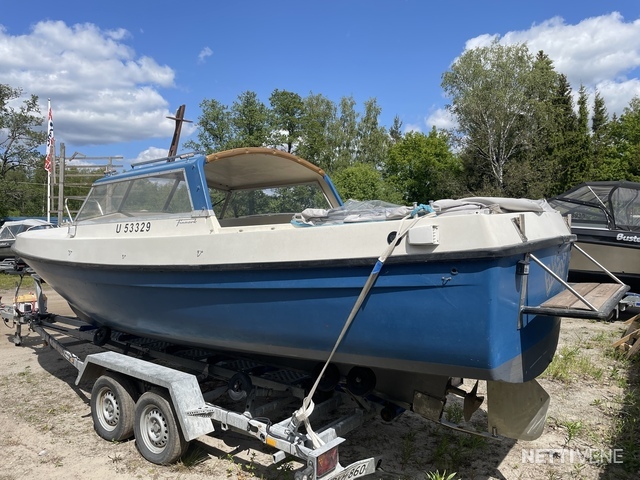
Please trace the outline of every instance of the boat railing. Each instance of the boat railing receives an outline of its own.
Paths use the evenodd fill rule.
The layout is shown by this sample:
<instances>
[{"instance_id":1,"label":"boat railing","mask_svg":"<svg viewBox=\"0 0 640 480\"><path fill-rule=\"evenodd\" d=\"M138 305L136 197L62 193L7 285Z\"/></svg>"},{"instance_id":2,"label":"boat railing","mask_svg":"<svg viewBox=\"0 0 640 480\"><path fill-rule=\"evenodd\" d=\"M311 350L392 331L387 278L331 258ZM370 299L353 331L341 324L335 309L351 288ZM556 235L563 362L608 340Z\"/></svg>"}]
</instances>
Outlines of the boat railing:
<instances>
[{"instance_id":1,"label":"boat railing","mask_svg":"<svg viewBox=\"0 0 640 480\"><path fill-rule=\"evenodd\" d=\"M131 167L133 168L151 164L160 163L166 162L167 163L173 162L177 160L184 160L192 157L198 154L198 152L189 152L178 155L164 157L153 159L147 160L131 163Z\"/></svg>"}]
</instances>

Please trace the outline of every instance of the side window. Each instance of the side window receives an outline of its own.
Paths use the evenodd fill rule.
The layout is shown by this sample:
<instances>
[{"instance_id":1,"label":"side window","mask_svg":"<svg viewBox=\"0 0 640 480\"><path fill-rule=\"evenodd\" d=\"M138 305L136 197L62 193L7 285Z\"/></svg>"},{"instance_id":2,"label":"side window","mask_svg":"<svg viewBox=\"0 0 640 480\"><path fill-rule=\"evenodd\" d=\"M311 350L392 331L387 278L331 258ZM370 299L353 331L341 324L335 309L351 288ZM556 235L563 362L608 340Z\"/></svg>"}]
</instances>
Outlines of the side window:
<instances>
[{"instance_id":1,"label":"side window","mask_svg":"<svg viewBox=\"0 0 640 480\"><path fill-rule=\"evenodd\" d=\"M218 190L210 189L210 195L215 214L219 218L236 218L255 215L292 214L300 212L307 208L330 208L328 201L316 183L292 186L223 192Z\"/></svg>"}]
</instances>

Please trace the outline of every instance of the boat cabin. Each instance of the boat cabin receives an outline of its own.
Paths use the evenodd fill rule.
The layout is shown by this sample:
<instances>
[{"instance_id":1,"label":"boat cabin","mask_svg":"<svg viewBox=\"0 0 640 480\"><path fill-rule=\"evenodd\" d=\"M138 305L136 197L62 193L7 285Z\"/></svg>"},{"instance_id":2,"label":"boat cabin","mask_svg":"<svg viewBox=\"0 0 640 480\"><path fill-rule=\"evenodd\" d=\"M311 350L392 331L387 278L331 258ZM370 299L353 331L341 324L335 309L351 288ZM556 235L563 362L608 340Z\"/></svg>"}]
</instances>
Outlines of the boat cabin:
<instances>
[{"instance_id":1,"label":"boat cabin","mask_svg":"<svg viewBox=\"0 0 640 480\"><path fill-rule=\"evenodd\" d=\"M258 147L237 149L209 155L190 155L135 164L130 171L96 181L76 218L76 222L113 220L118 221L129 217L164 218L168 216L204 216L215 215L222 227L283 223L289 223L295 213L308 208L328 209L342 206L342 201L330 180L323 170L306 161L285 152Z\"/></svg>"}]
</instances>

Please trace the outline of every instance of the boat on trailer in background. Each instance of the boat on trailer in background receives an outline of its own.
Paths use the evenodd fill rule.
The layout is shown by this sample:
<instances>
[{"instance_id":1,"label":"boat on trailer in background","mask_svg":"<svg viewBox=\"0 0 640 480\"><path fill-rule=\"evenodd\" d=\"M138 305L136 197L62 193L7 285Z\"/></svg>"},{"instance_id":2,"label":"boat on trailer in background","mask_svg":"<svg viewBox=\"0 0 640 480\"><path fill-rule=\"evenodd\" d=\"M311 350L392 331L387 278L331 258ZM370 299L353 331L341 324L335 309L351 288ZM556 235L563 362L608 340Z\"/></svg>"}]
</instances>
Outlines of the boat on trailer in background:
<instances>
[{"instance_id":1,"label":"boat on trailer in background","mask_svg":"<svg viewBox=\"0 0 640 480\"><path fill-rule=\"evenodd\" d=\"M13 260L14 256L12 249L14 243L17 235L25 231L36 229L54 228L53 224L42 219L32 218L22 218L20 219L14 219L3 222L0 226L0 262L8 260Z\"/></svg>"},{"instance_id":2,"label":"boat on trailer in background","mask_svg":"<svg viewBox=\"0 0 640 480\"><path fill-rule=\"evenodd\" d=\"M577 236L577 246L581 253L572 255L570 265L570 278L578 280L601 280L608 278L606 271L613 273L616 277L635 288L640 287L640 183L625 181L599 181L582 183L549 200L550 204L564 215L570 215L572 232Z\"/></svg>"},{"instance_id":3,"label":"boat on trailer in background","mask_svg":"<svg viewBox=\"0 0 640 480\"><path fill-rule=\"evenodd\" d=\"M189 346L205 348L317 373L331 386L344 388L354 395L413 410L427 418L444 423L442 415L448 392L465 396L465 418L480 405L475 389L463 392L460 379L487 380L489 433L514 438L533 439L541 434L549 398L535 380L551 362L556 349L562 316L606 318L629 287L615 283L605 288L609 294L603 298L601 286L590 286L599 302L566 284L572 244L577 240L562 215L542 201L478 197L407 207L342 201L325 171L287 152L263 148L242 148L207 155L191 154L132 165L131 170L97 180L74 221L64 228L23 233L16 241L15 252L67 301L80 320L96 326L104 339L117 332Z\"/></svg>"}]
</instances>

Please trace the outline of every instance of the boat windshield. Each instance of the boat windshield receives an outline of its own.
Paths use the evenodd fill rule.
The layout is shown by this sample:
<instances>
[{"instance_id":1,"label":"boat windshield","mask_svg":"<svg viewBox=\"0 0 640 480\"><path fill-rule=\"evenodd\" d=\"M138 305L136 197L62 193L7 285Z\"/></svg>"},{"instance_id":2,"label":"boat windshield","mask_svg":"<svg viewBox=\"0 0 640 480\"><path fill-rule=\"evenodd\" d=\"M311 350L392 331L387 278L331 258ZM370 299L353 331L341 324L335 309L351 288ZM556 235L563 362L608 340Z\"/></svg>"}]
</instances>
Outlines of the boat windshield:
<instances>
[{"instance_id":1,"label":"boat windshield","mask_svg":"<svg viewBox=\"0 0 640 480\"><path fill-rule=\"evenodd\" d=\"M327 209L332 207L317 182L293 186L227 191L210 188L211 201L216 215L219 219L236 218L257 215L289 214L289 221L293 215L308 208L316 208Z\"/></svg>"},{"instance_id":2,"label":"boat windshield","mask_svg":"<svg viewBox=\"0 0 640 480\"><path fill-rule=\"evenodd\" d=\"M640 191L634 188L618 187L613 187L609 185L584 185L586 186L564 194L550 201L551 205L563 214L570 214L573 224L603 228L613 228L629 230L640 230Z\"/></svg>"},{"instance_id":3,"label":"boat windshield","mask_svg":"<svg viewBox=\"0 0 640 480\"><path fill-rule=\"evenodd\" d=\"M94 185L77 216L76 221L92 219L110 216L117 218L128 217L140 217L163 216L177 214L191 213L193 209L186 181L182 169L177 171L133 178L101 184Z\"/></svg>"}]
</instances>

